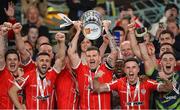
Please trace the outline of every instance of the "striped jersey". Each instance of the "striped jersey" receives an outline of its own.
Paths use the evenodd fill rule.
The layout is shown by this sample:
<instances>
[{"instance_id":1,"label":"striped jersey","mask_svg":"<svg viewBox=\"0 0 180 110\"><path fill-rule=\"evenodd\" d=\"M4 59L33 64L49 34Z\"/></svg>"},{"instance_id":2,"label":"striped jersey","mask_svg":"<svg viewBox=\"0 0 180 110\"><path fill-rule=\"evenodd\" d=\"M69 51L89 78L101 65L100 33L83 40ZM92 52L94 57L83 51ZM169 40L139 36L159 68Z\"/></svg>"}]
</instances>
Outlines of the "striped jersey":
<instances>
[{"instance_id":1,"label":"striped jersey","mask_svg":"<svg viewBox=\"0 0 180 110\"><path fill-rule=\"evenodd\" d=\"M157 109L180 109L180 94L179 96L180 89L179 91L180 85L180 78L179 76L180 72L175 72L177 73L174 73L172 77L169 79L173 84L173 90L169 92L165 93L161 93L157 92L154 93L155 103ZM151 77L159 82L163 82L162 81L159 76L158 73L157 69L156 71L155 69Z\"/></svg>"},{"instance_id":2,"label":"striped jersey","mask_svg":"<svg viewBox=\"0 0 180 110\"><path fill-rule=\"evenodd\" d=\"M135 87L135 85L130 85L129 90L131 92L128 92L127 79L128 78L124 77L117 80L113 81L112 82L107 84L109 88L109 92L110 91L114 90L117 91L120 98L120 103L121 109L136 109L134 110L141 109L149 109L149 101L151 92L152 92L158 89L158 83L154 80L150 80L150 79L142 81L140 81L138 89L136 89L137 83Z\"/></svg>"},{"instance_id":3,"label":"striped jersey","mask_svg":"<svg viewBox=\"0 0 180 110\"><path fill-rule=\"evenodd\" d=\"M53 109L54 93L54 86L57 75L57 73L55 69L53 68L49 69L46 74L46 77L43 79L39 78L41 79L38 80L38 73L36 69L35 65L31 60L31 62L27 64L24 68L25 73L24 74L22 77L25 78L29 78L25 81L21 83L23 83L23 88L25 91L26 100L25 104L27 109ZM38 85L38 81L39 81L40 84L41 82L42 88L41 90L40 86ZM43 89L43 96L41 91L42 91Z\"/></svg>"},{"instance_id":4,"label":"striped jersey","mask_svg":"<svg viewBox=\"0 0 180 110\"><path fill-rule=\"evenodd\" d=\"M108 65L107 67L106 64L102 64L97 68L96 72L92 72L91 72L89 67L87 66L89 65L83 65L81 61L76 69L75 67L74 70L77 76L78 85L79 89L80 98L79 101L80 99L79 105L80 103L80 109L110 109L111 105L110 104L110 93L104 93L96 94L98 93L93 93L92 89L93 87L92 80L95 74L100 71L102 71L106 74L104 74L98 79L100 83L107 83L111 81L112 79L112 70L108 69Z\"/></svg>"}]
</instances>

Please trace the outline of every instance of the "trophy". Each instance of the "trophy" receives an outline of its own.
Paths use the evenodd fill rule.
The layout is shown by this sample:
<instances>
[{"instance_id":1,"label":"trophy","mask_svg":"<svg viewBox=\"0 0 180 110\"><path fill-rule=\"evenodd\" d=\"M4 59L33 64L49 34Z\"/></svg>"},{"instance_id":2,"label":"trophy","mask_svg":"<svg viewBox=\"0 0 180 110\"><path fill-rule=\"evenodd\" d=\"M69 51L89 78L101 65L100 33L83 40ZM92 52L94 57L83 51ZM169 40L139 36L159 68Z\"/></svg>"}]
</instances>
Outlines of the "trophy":
<instances>
[{"instance_id":1,"label":"trophy","mask_svg":"<svg viewBox=\"0 0 180 110\"><path fill-rule=\"evenodd\" d=\"M80 19L82 22L82 29L83 35L87 38L91 40L94 40L100 37L103 30L102 25L102 17L99 12L98 12L94 10L90 10L85 12L84 12L81 17ZM74 21L70 20L67 16L61 13L58 14L66 23L60 25L60 28L68 26L74 23Z\"/></svg>"},{"instance_id":2,"label":"trophy","mask_svg":"<svg viewBox=\"0 0 180 110\"><path fill-rule=\"evenodd\" d=\"M100 37L103 30L102 25L102 16L99 14L100 13L94 10L90 10L88 11L87 11L84 13L83 14L81 17L81 19L83 26L83 35L87 38L91 40L94 40Z\"/></svg>"}]
</instances>

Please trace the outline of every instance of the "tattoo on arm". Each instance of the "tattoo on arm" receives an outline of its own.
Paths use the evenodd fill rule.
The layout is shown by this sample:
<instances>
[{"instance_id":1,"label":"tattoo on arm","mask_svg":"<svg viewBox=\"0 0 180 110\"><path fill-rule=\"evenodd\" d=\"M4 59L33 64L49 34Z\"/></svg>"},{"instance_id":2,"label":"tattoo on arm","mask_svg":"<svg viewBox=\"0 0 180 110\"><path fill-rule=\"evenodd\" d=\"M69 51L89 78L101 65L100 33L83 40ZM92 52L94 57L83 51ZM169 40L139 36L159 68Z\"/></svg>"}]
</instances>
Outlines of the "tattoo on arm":
<instances>
[{"instance_id":1,"label":"tattoo on arm","mask_svg":"<svg viewBox=\"0 0 180 110\"><path fill-rule=\"evenodd\" d=\"M109 40L110 44L109 47L110 45L111 50L115 50L116 49L116 45L117 45L114 38L108 30L107 35L109 36Z\"/></svg>"}]
</instances>

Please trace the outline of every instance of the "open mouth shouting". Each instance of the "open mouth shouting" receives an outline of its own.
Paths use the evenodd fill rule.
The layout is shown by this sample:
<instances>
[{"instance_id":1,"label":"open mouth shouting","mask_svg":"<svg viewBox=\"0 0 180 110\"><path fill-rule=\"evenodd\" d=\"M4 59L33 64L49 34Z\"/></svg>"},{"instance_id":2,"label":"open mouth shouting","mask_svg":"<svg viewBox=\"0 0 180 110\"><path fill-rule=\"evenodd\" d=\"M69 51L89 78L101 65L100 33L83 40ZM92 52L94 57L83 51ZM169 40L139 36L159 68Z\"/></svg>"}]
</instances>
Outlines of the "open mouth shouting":
<instances>
[{"instance_id":1,"label":"open mouth shouting","mask_svg":"<svg viewBox=\"0 0 180 110\"><path fill-rule=\"evenodd\" d=\"M129 81L133 81L135 77L135 74L132 72L131 71L128 75L128 77Z\"/></svg>"},{"instance_id":2,"label":"open mouth shouting","mask_svg":"<svg viewBox=\"0 0 180 110\"><path fill-rule=\"evenodd\" d=\"M95 65L95 60L91 60L90 63L90 67L96 66Z\"/></svg>"},{"instance_id":3,"label":"open mouth shouting","mask_svg":"<svg viewBox=\"0 0 180 110\"><path fill-rule=\"evenodd\" d=\"M42 73L46 73L47 69L47 65L43 65L41 68Z\"/></svg>"},{"instance_id":4,"label":"open mouth shouting","mask_svg":"<svg viewBox=\"0 0 180 110\"><path fill-rule=\"evenodd\" d=\"M173 72L173 66L169 64L165 66L164 67L164 71L165 73L169 73Z\"/></svg>"},{"instance_id":5,"label":"open mouth shouting","mask_svg":"<svg viewBox=\"0 0 180 110\"><path fill-rule=\"evenodd\" d=\"M15 63L11 63L10 65L10 69L15 69L16 68L16 64Z\"/></svg>"}]
</instances>

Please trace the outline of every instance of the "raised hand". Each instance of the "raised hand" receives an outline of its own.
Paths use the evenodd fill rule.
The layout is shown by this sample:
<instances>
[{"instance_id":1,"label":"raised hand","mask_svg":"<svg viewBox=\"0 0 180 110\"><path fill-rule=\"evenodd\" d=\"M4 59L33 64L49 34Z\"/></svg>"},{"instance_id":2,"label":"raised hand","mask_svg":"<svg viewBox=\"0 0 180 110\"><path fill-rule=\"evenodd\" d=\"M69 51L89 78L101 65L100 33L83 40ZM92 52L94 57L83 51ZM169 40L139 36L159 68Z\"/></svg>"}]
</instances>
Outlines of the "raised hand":
<instances>
[{"instance_id":1,"label":"raised hand","mask_svg":"<svg viewBox=\"0 0 180 110\"><path fill-rule=\"evenodd\" d=\"M103 20L103 26L106 31L109 30L109 29L111 25L111 21L109 20Z\"/></svg>"},{"instance_id":2,"label":"raised hand","mask_svg":"<svg viewBox=\"0 0 180 110\"><path fill-rule=\"evenodd\" d=\"M149 56L155 55L155 48L153 44L152 43L148 43L146 44L148 53Z\"/></svg>"},{"instance_id":3,"label":"raised hand","mask_svg":"<svg viewBox=\"0 0 180 110\"><path fill-rule=\"evenodd\" d=\"M159 34L166 29L163 28L158 28L156 34L155 38L156 37L158 40L160 36L161 35Z\"/></svg>"},{"instance_id":4,"label":"raised hand","mask_svg":"<svg viewBox=\"0 0 180 110\"><path fill-rule=\"evenodd\" d=\"M15 7L12 1L10 2L8 2L8 8L6 9L5 7L4 10L7 16L11 18L14 17Z\"/></svg>"},{"instance_id":5,"label":"raised hand","mask_svg":"<svg viewBox=\"0 0 180 110\"><path fill-rule=\"evenodd\" d=\"M15 23L12 27L15 34L20 34L22 27L23 26L19 23Z\"/></svg>"},{"instance_id":6,"label":"raised hand","mask_svg":"<svg viewBox=\"0 0 180 110\"><path fill-rule=\"evenodd\" d=\"M60 42L65 42L65 35L66 34L59 32L55 35L55 39Z\"/></svg>"},{"instance_id":7,"label":"raised hand","mask_svg":"<svg viewBox=\"0 0 180 110\"><path fill-rule=\"evenodd\" d=\"M132 21L129 25L128 23L128 28L129 32L134 32L135 28L135 21Z\"/></svg>"},{"instance_id":8,"label":"raised hand","mask_svg":"<svg viewBox=\"0 0 180 110\"><path fill-rule=\"evenodd\" d=\"M165 86L164 86L166 90L166 91L170 91L173 90L173 85L171 81L167 80L165 80Z\"/></svg>"},{"instance_id":9,"label":"raised hand","mask_svg":"<svg viewBox=\"0 0 180 110\"><path fill-rule=\"evenodd\" d=\"M74 21L74 26L77 31L81 31L82 23L81 21Z\"/></svg>"},{"instance_id":10,"label":"raised hand","mask_svg":"<svg viewBox=\"0 0 180 110\"><path fill-rule=\"evenodd\" d=\"M3 25L0 26L0 35L3 36L7 34L8 32L8 31L12 29L12 24L8 22L4 22Z\"/></svg>"}]
</instances>

